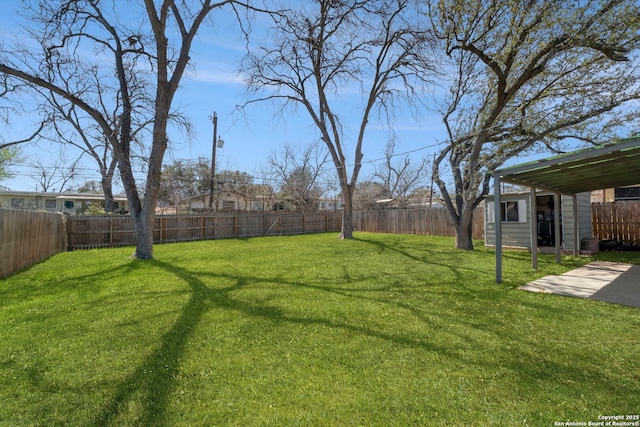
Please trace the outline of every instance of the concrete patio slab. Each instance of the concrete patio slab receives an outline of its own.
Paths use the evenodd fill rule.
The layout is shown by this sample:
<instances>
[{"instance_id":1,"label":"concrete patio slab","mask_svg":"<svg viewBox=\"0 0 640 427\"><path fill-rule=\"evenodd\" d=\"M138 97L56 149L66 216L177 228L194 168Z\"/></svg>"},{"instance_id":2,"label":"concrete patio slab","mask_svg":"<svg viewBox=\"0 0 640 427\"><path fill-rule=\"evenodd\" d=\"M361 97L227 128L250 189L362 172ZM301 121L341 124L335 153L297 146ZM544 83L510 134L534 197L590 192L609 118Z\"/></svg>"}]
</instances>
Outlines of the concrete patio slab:
<instances>
[{"instance_id":1,"label":"concrete patio slab","mask_svg":"<svg viewBox=\"0 0 640 427\"><path fill-rule=\"evenodd\" d=\"M586 298L640 308L640 265L634 265L597 261L558 276L547 276L522 286L518 289L536 292L542 292L568 296Z\"/></svg>"}]
</instances>

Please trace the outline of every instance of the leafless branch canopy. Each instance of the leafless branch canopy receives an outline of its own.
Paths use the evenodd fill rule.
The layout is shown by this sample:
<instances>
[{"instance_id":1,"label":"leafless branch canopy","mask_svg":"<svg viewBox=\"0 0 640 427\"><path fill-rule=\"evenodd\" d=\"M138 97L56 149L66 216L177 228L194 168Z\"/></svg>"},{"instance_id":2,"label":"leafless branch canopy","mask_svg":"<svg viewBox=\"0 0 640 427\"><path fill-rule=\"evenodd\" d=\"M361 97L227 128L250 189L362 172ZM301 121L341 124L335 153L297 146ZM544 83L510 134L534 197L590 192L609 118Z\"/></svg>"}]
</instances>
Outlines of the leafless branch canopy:
<instances>
[{"instance_id":1,"label":"leafless branch canopy","mask_svg":"<svg viewBox=\"0 0 640 427\"><path fill-rule=\"evenodd\" d=\"M350 199L360 171L366 130L373 113L377 111L388 118L393 116L395 101L401 97L406 100L415 100L429 81L434 70L431 51L431 35L419 22L420 16L408 0L379 1L375 0L317 0L273 16L273 24L266 42L252 49L243 62L242 70L247 79L249 90L255 96L243 108L255 102L271 101L282 114L289 107L302 107L318 131L321 140L326 144L338 175L345 204L345 210L350 211ZM345 140L344 124L340 117L345 114L357 118L358 126L353 140ZM350 225L343 223L343 234L350 238ZM342 109L346 101L358 106ZM350 162L353 166L351 172L346 171Z\"/></svg>"},{"instance_id":2,"label":"leafless branch canopy","mask_svg":"<svg viewBox=\"0 0 640 427\"><path fill-rule=\"evenodd\" d=\"M153 236L152 226L158 192L163 158L168 146L167 127L171 120L177 119L182 126L188 125L186 118L178 115L172 109L174 96L190 60L192 42L207 17L216 9L233 4L238 8L247 7L246 3L234 0L189 2L178 0L128 2L127 14L141 18L134 22L119 13L116 3L96 0L65 0L54 2L43 0L29 0L24 4L31 23L29 37L38 47L33 50L33 44L15 49L12 54L0 58L0 73L21 80L56 98L54 107L63 117L83 120L79 113L92 120L102 134L98 141L106 143L113 150L136 229L137 245L135 257L152 258ZM146 174L143 191L135 175L140 159L144 159Z\"/></svg>"},{"instance_id":3,"label":"leafless branch canopy","mask_svg":"<svg viewBox=\"0 0 640 427\"><path fill-rule=\"evenodd\" d=\"M540 151L561 152L568 138L596 143L611 139L637 118L638 112L625 107L628 102L640 98L640 91L637 55L640 15L637 2L629 0L596 0L574 3L557 0L535 1L487 1L447 0L431 3L429 11L433 27L450 61L449 66L453 80L447 97L441 105L442 118L449 135L434 163L433 173L454 221L467 217L489 191L489 172L516 155ZM445 180L448 174L451 178L450 188Z\"/></svg>"}]
</instances>

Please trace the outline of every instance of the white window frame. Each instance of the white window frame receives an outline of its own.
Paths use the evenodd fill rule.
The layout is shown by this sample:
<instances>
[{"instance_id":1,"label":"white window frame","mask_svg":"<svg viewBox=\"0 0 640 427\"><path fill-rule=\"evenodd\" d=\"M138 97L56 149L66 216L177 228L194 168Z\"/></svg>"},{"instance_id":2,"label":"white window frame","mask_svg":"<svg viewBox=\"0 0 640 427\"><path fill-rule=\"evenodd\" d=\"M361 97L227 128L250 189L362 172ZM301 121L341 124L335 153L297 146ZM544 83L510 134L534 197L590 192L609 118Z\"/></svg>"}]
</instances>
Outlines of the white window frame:
<instances>
[{"instance_id":1,"label":"white window frame","mask_svg":"<svg viewBox=\"0 0 640 427\"><path fill-rule=\"evenodd\" d=\"M503 201L501 203L501 213L502 223L527 223L527 201L523 199L519 200ZM495 202L488 202L486 211L487 219L487 223L495 223ZM515 211L511 211L516 214L514 218L513 214L510 219L508 215L504 215L506 211L508 204L515 205Z\"/></svg>"}]
</instances>

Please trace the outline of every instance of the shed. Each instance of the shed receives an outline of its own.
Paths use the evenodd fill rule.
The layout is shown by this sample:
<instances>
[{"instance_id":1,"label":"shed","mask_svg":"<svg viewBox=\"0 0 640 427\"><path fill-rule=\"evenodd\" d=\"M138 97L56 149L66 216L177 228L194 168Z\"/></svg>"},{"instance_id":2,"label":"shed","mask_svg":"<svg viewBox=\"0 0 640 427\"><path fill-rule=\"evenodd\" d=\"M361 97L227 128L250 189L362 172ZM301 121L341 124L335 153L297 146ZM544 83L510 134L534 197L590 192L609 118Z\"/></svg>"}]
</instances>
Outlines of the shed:
<instances>
[{"instance_id":1,"label":"shed","mask_svg":"<svg viewBox=\"0 0 640 427\"><path fill-rule=\"evenodd\" d=\"M529 200L535 200L537 196L537 189L554 193L554 230L556 261L560 263L561 243L560 199L562 195L573 198L572 210L576 219L578 215L578 194L584 192L605 188L618 187L637 184L640 167L640 135L591 148L520 165L493 171L494 187L494 206L502 206L501 182L530 187ZM494 216L496 251L496 282L502 282L502 257L503 235L501 216L501 209L494 209ZM534 221L529 221L529 235L533 268L537 268L537 229ZM579 236L578 221L573 221L574 236ZM531 217L538 216L532 209L537 203L528 203Z\"/></svg>"},{"instance_id":2,"label":"shed","mask_svg":"<svg viewBox=\"0 0 640 427\"><path fill-rule=\"evenodd\" d=\"M555 232L554 192L536 192L534 210L531 209L531 198L529 193L515 193L502 195L500 203L502 235L502 246L526 249L532 250L531 229L535 226L535 235L538 248L554 248L556 243ZM580 250L580 243L582 239L592 237L591 214L591 204L589 192L578 193L576 198L577 208L577 219L574 215L574 198L566 195L561 195L560 204L560 243L562 251L573 251ZM485 206L485 246L495 246L495 205L493 196L487 196ZM574 224L577 220L577 234L576 236Z\"/></svg>"}]
</instances>

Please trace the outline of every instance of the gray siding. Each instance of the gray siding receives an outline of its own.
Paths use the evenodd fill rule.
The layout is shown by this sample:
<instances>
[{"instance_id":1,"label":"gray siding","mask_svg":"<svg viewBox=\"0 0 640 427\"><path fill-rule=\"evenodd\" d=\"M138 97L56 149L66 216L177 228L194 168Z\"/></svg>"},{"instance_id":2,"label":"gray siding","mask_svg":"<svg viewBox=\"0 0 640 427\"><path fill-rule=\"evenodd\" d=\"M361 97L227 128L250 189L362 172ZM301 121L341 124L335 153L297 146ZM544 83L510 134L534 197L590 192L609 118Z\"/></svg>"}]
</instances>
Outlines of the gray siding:
<instances>
[{"instance_id":1,"label":"gray siding","mask_svg":"<svg viewBox=\"0 0 640 427\"><path fill-rule=\"evenodd\" d=\"M576 195L578 207L578 237L579 235L578 245L580 245L580 241L584 238L592 237L591 210L590 193L580 193ZM573 200L571 196L562 196L563 233L563 248L569 250L573 250L575 241L574 236Z\"/></svg>"},{"instance_id":2,"label":"gray siding","mask_svg":"<svg viewBox=\"0 0 640 427\"><path fill-rule=\"evenodd\" d=\"M577 195L578 199L578 209L579 227L579 231L580 239L593 237L592 210L591 197L589 193L581 193Z\"/></svg>"},{"instance_id":3,"label":"gray siding","mask_svg":"<svg viewBox=\"0 0 640 427\"><path fill-rule=\"evenodd\" d=\"M526 248L531 249L529 194L506 194L501 196L501 201L506 202L522 200L526 203L526 222L502 222L502 238L503 246ZM562 222L562 249L574 250L574 233L573 200L572 196L561 196ZM578 211L578 232L580 239L592 236L591 217L591 206L589 193L581 193L577 195ZM487 197L485 204L485 245L495 246L495 224L493 220L493 197ZM537 192L538 196L550 194L543 192Z\"/></svg>"},{"instance_id":4,"label":"gray siding","mask_svg":"<svg viewBox=\"0 0 640 427\"><path fill-rule=\"evenodd\" d=\"M528 194L510 194L501 196L501 202L510 202L519 201L526 204L526 219L516 222L502 222L502 236L503 246L518 247L530 247L530 218ZM485 245L495 245L495 224L493 221L493 212L489 212L493 203L493 197L486 199L485 208Z\"/></svg>"}]
</instances>

